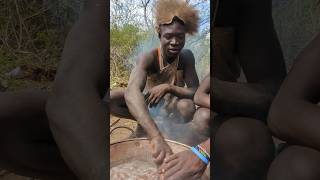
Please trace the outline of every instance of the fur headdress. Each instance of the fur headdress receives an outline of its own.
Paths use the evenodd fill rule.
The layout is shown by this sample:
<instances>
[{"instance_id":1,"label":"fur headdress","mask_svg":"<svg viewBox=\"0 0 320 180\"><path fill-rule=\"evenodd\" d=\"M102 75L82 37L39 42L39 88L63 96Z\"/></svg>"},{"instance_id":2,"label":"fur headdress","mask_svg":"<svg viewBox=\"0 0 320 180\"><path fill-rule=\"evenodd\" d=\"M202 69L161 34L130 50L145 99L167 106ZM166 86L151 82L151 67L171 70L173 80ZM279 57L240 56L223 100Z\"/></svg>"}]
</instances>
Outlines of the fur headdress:
<instances>
[{"instance_id":1,"label":"fur headdress","mask_svg":"<svg viewBox=\"0 0 320 180\"><path fill-rule=\"evenodd\" d=\"M166 24L170 24L175 16L179 18L179 19L183 21L186 28L187 33L192 35L198 31L199 16L198 11L184 0L157 0L155 6L155 27L157 32L159 33L160 31L160 25Z\"/></svg>"}]
</instances>

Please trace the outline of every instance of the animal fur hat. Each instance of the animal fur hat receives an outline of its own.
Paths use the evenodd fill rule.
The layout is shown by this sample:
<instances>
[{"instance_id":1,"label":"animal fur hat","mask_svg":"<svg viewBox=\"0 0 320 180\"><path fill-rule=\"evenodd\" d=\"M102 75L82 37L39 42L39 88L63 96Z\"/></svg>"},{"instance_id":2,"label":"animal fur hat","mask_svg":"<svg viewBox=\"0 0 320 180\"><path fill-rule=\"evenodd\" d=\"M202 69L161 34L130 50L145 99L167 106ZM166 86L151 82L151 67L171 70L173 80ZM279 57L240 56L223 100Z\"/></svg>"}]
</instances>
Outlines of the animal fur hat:
<instances>
[{"instance_id":1,"label":"animal fur hat","mask_svg":"<svg viewBox=\"0 0 320 180\"><path fill-rule=\"evenodd\" d=\"M155 27L158 34L160 31L160 25L166 24L170 24L175 16L179 18L179 19L183 21L186 28L186 33L192 35L198 31L199 16L198 11L184 0L156 0L154 18L155 16Z\"/></svg>"}]
</instances>

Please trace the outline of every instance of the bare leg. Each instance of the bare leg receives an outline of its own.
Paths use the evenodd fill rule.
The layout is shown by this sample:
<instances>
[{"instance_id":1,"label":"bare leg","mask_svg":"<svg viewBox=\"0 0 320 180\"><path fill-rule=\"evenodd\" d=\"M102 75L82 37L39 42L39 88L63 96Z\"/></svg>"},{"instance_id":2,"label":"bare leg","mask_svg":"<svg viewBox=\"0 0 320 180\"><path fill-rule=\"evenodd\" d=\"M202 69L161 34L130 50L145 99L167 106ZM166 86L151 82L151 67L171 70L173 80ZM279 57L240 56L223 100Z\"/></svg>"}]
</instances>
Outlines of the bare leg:
<instances>
[{"instance_id":1,"label":"bare leg","mask_svg":"<svg viewBox=\"0 0 320 180\"><path fill-rule=\"evenodd\" d=\"M254 119L244 118L232 118L221 125L217 132L214 142L213 171L213 179L234 180L260 180L265 179L270 164L274 155L274 148L272 139L268 129L264 124Z\"/></svg>"},{"instance_id":2,"label":"bare leg","mask_svg":"<svg viewBox=\"0 0 320 180\"><path fill-rule=\"evenodd\" d=\"M301 146L290 146L281 152L276 158L271 165L268 175L268 180L282 180L286 179L295 180L316 180L320 179L320 173L319 169L320 163L320 152L316 150L309 148Z\"/></svg>"},{"instance_id":3,"label":"bare leg","mask_svg":"<svg viewBox=\"0 0 320 180\"><path fill-rule=\"evenodd\" d=\"M208 136L209 136L210 132L210 120L212 116L211 117L211 113L210 109L206 108L199 108L195 113L191 122L191 123L194 127L196 129L201 132L202 132Z\"/></svg>"},{"instance_id":4,"label":"bare leg","mask_svg":"<svg viewBox=\"0 0 320 180\"><path fill-rule=\"evenodd\" d=\"M130 113L128 109L125 101L124 96L125 89L123 88L118 88L111 91L110 92L110 113L116 116L124 118L133 119L134 119L132 115Z\"/></svg>"},{"instance_id":5,"label":"bare leg","mask_svg":"<svg viewBox=\"0 0 320 180\"><path fill-rule=\"evenodd\" d=\"M181 116L185 121L185 123L190 121L191 119L192 121L192 118L195 112L195 106L194 102L190 99L179 99L176 106L177 110Z\"/></svg>"},{"instance_id":6,"label":"bare leg","mask_svg":"<svg viewBox=\"0 0 320 180\"><path fill-rule=\"evenodd\" d=\"M48 93L40 90L28 90L30 91L12 92L8 92L0 93L0 163L0 167L2 168L24 176L38 177L55 179L73 179L75 178L73 174L64 162L56 145L50 130L45 111L45 104Z\"/></svg>"},{"instance_id":7,"label":"bare leg","mask_svg":"<svg viewBox=\"0 0 320 180\"><path fill-rule=\"evenodd\" d=\"M124 96L125 89L123 88L118 88L111 91L110 92L110 113L116 116L130 119L134 119L130 113L128 109L125 101ZM184 123L185 123L191 120L195 112L195 105L191 99L179 99L176 105L176 108L178 112L182 117L185 121Z\"/></svg>"}]
</instances>

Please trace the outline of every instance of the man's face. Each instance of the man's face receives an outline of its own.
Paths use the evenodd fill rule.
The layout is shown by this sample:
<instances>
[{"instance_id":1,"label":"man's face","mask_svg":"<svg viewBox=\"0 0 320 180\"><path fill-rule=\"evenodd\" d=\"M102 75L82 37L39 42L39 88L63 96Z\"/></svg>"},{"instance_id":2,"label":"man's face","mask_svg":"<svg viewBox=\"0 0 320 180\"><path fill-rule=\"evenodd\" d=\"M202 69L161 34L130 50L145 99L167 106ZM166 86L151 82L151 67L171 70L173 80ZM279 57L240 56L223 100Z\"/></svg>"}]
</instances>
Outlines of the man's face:
<instances>
[{"instance_id":1,"label":"man's face","mask_svg":"<svg viewBox=\"0 0 320 180\"><path fill-rule=\"evenodd\" d=\"M172 58L176 58L179 54L184 46L185 42L185 35L186 33L185 26L181 23L177 21L173 21L171 24L167 25L161 25L160 28L160 41L163 52L166 57L171 59Z\"/></svg>"}]
</instances>

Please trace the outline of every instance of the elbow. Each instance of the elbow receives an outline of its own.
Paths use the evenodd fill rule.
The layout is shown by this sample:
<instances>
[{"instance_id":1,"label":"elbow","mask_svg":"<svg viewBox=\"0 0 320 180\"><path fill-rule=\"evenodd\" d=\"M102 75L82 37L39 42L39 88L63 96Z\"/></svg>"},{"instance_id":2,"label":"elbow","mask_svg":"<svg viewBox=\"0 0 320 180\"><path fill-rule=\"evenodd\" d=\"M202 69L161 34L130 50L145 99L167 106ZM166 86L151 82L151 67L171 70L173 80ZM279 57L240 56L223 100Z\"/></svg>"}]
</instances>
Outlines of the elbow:
<instances>
[{"instance_id":1,"label":"elbow","mask_svg":"<svg viewBox=\"0 0 320 180\"><path fill-rule=\"evenodd\" d=\"M60 118L58 118L58 114L60 106L62 103L60 99L59 101L59 96L58 98L55 94L51 94L48 98L46 104L46 113L48 117L48 119L51 125L52 123L52 122L58 122L56 121ZM56 124L57 123L53 123L54 124Z\"/></svg>"},{"instance_id":2,"label":"elbow","mask_svg":"<svg viewBox=\"0 0 320 180\"><path fill-rule=\"evenodd\" d=\"M125 90L124 95L125 102L130 101L131 97L130 92L131 92L131 88L129 87Z\"/></svg>"},{"instance_id":3,"label":"elbow","mask_svg":"<svg viewBox=\"0 0 320 180\"><path fill-rule=\"evenodd\" d=\"M61 129L61 127L65 126L66 120L66 118L63 118L63 117L65 113L63 112L69 111L69 113L73 111L69 109L68 108L67 102L65 102L64 98L60 96L55 94L51 94L48 98L46 104L46 112L50 126L51 128L56 129Z\"/></svg>"},{"instance_id":4,"label":"elbow","mask_svg":"<svg viewBox=\"0 0 320 180\"><path fill-rule=\"evenodd\" d=\"M126 104L127 104L136 100L135 96L137 95L134 93L137 89L129 86L128 87L125 91L124 93L124 97Z\"/></svg>"}]
</instances>

